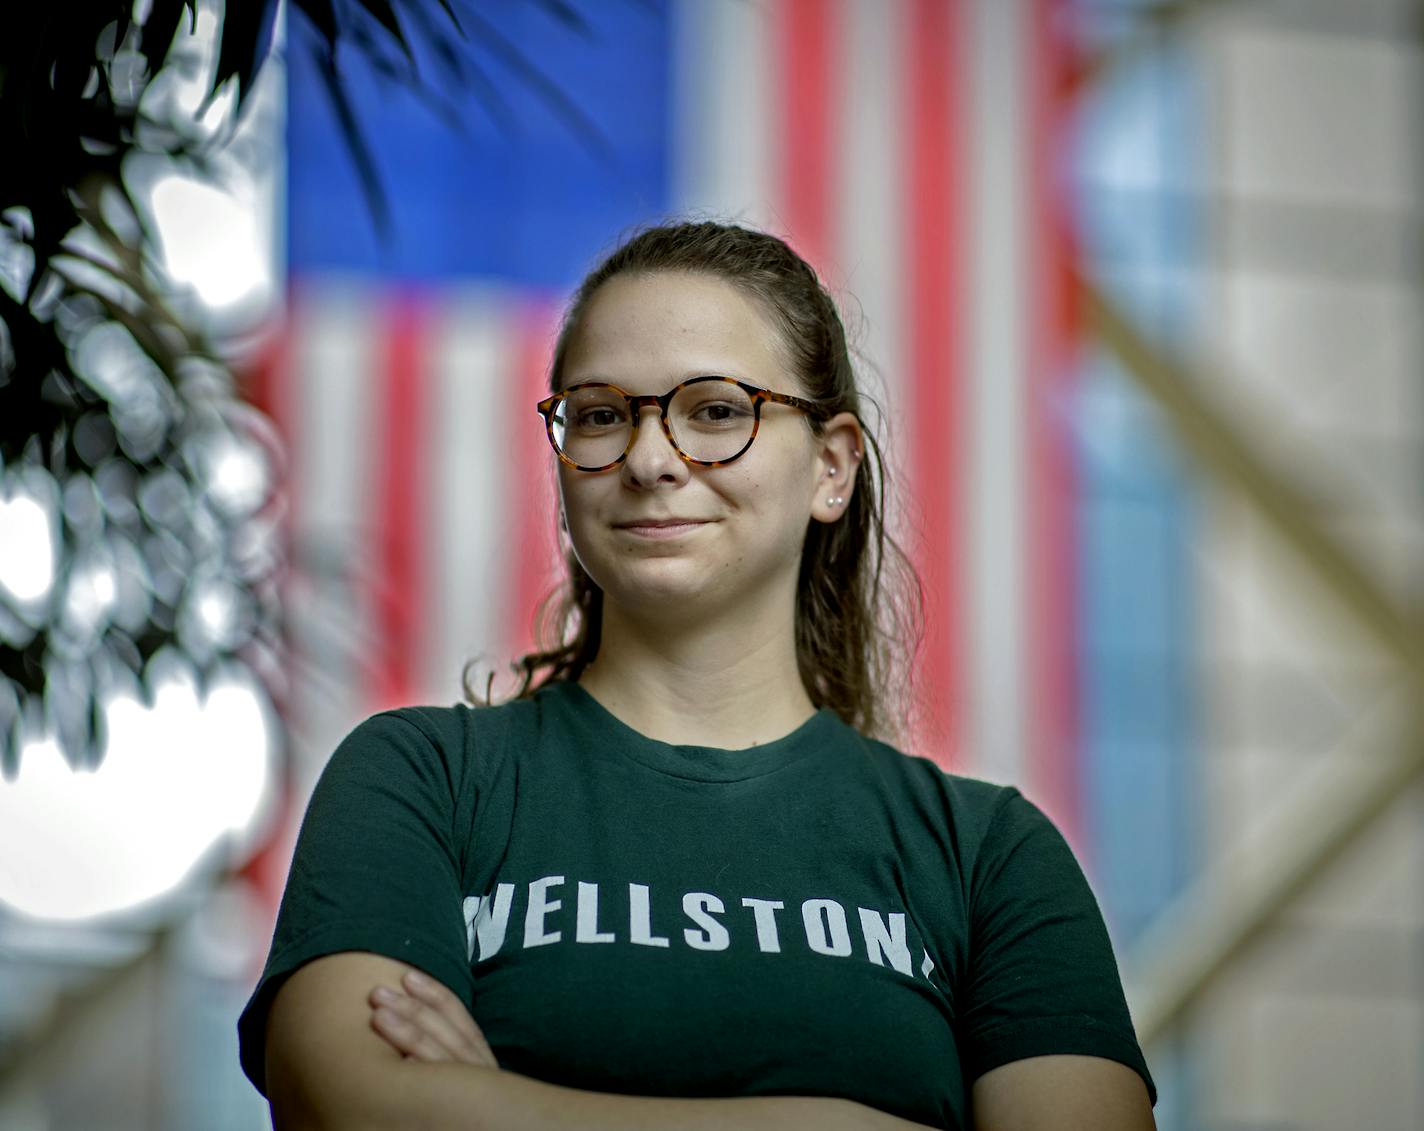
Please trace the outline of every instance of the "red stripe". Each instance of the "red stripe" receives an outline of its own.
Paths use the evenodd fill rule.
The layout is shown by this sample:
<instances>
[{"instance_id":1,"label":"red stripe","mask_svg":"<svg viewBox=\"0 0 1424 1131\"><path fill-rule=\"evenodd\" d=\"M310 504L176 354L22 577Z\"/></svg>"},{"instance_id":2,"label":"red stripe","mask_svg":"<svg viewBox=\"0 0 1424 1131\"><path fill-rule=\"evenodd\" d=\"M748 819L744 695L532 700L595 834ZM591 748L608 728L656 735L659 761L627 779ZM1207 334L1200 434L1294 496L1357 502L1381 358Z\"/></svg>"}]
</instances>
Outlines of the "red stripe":
<instances>
[{"instance_id":1,"label":"red stripe","mask_svg":"<svg viewBox=\"0 0 1424 1131\"><path fill-rule=\"evenodd\" d=\"M957 256L963 222L962 175L956 177L956 157L962 150L961 112L964 97L955 77L963 72L961 0L912 0L907 27L905 82L906 166L903 241L907 272L906 357L914 400L909 412L909 492L920 513L923 541L916 558L927 597L922 653L914 673L926 710L914 751L947 766L957 761L961 728L962 664L959 642L952 628L961 605L963 548L961 488L964 453L961 370L958 349L961 338L961 272Z\"/></svg>"},{"instance_id":2,"label":"red stripe","mask_svg":"<svg viewBox=\"0 0 1424 1131\"><path fill-rule=\"evenodd\" d=\"M835 225L838 177L834 163L834 140L838 134L835 108L838 103L834 66L840 35L836 6L829 0L783 0L772 7L776 17L777 73L780 78L780 127L776 149L780 162L777 174L781 210L790 243L824 276L835 265Z\"/></svg>"},{"instance_id":3,"label":"red stripe","mask_svg":"<svg viewBox=\"0 0 1424 1131\"><path fill-rule=\"evenodd\" d=\"M517 379L509 419L510 505L514 508L515 550L510 566L512 571L505 588L508 598L501 638L510 657L522 656L535 646L535 615L542 600L562 575L558 535L557 502L553 465L555 459L535 405L549 393L546 378L559 316L553 302L537 301L527 307L520 319L516 352Z\"/></svg>"},{"instance_id":4,"label":"red stripe","mask_svg":"<svg viewBox=\"0 0 1424 1131\"><path fill-rule=\"evenodd\" d=\"M1071 269L1078 255L1065 174L1077 58L1070 38L1069 5L1065 0L1034 0L1026 62L1030 104L1029 244L1036 256L1031 268L1028 412L1027 643L1030 712L1027 776L1034 794L1080 854L1089 847L1083 836L1081 742L1078 702L1078 551L1075 511L1077 490L1072 434L1065 410L1074 396L1076 357L1082 326Z\"/></svg>"},{"instance_id":5,"label":"red stripe","mask_svg":"<svg viewBox=\"0 0 1424 1131\"><path fill-rule=\"evenodd\" d=\"M290 357L293 339L291 328L295 317L295 297L289 299L286 310L277 315L250 360L238 373L238 390L245 400L269 418L285 441L290 445L291 427L294 409L290 377L291 361Z\"/></svg>"},{"instance_id":6,"label":"red stripe","mask_svg":"<svg viewBox=\"0 0 1424 1131\"><path fill-rule=\"evenodd\" d=\"M377 473L374 486L372 576L374 633L368 684L373 710L409 703L418 697L425 624L424 559L427 534L423 521L427 482L425 455L428 439L424 434L427 401L426 316L419 298L409 293L392 298L384 340L384 365L379 373L373 451Z\"/></svg>"}]
</instances>

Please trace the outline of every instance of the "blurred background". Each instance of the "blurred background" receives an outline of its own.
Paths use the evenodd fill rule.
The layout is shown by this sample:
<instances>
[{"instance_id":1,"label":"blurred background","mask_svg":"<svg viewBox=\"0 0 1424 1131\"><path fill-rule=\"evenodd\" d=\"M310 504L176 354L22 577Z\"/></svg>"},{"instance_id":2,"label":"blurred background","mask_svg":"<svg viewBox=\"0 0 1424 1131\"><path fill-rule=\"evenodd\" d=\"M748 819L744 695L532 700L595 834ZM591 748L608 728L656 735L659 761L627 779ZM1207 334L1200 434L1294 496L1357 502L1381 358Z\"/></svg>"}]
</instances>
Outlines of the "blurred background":
<instances>
[{"instance_id":1,"label":"blurred background","mask_svg":"<svg viewBox=\"0 0 1424 1131\"><path fill-rule=\"evenodd\" d=\"M456 703L466 660L492 671L530 644L532 610L554 579L551 458L535 410L562 301L585 271L635 225L684 214L745 221L787 236L840 298L903 493L896 521L931 591L903 746L955 772L1016 784L1063 828L1100 898L1159 1095L1162 1131L1417 1131L1424 1123L1424 293L1420 270L1424 8L1414 0L485 0L262 4L149 2L18 16L0 79L0 486L0 1123L12 1131L262 1129L268 1109L239 1071L234 1023L262 967L295 833L312 784L339 738L370 712L404 702Z\"/></svg>"}]
</instances>

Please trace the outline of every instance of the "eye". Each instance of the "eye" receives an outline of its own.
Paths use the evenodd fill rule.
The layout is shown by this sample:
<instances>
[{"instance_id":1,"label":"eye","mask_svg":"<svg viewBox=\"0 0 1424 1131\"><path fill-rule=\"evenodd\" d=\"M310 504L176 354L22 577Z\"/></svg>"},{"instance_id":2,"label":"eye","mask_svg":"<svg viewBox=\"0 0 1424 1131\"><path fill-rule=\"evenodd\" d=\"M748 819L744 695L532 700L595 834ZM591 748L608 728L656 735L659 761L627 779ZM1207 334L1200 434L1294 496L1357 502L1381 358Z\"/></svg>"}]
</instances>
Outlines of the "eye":
<instances>
[{"instance_id":1,"label":"eye","mask_svg":"<svg viewBox=\"0 0 1424 1131\"><path fill-rule=\"evenodd\" d=\"M750 400L739 400L735 397L728 399L708 400L692 408L685 418L689 423L702 426L728 426L742 423L750 419L754 411Z\"/></svg>"},{"instance_id":2,"label":"eye","mask_svg":"<svg viewBox=\"0 0 1424 1131\"><path fill-rule=\"evenodd\" d=\"M596 406L580 410L574 414L574 422L577 427L588 429L604 429L614 427L621 423L623 414L614 408L606 406Z\"/></svg>"}]
</instances>

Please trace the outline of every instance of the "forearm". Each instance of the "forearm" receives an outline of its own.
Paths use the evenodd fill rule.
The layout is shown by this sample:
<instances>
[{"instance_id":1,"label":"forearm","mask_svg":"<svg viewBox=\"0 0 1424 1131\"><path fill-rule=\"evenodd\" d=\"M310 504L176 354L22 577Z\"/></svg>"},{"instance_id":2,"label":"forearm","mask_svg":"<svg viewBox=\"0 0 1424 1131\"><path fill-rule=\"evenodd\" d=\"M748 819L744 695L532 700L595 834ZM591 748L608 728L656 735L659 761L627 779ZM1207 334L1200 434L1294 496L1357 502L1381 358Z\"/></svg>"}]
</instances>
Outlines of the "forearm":
<instances>
[{"instance_id":1,"label":"forearm","mask_svg":"<svg viewBox=\"0 0 1424 1131\"><path fill-rule=\"evenodd\" d=\"M447 1063L430 1064L411 1060L400 1063L361 1105L360 1131L390 1131L420 1128L430 1131L661 1131L752 1131L806 1127L826 1131L913 1131L923 1126L846 1099L792 1096L691 1099L633 1096L573 1089L500 1070Z\"/></svg>"}]
</instances>

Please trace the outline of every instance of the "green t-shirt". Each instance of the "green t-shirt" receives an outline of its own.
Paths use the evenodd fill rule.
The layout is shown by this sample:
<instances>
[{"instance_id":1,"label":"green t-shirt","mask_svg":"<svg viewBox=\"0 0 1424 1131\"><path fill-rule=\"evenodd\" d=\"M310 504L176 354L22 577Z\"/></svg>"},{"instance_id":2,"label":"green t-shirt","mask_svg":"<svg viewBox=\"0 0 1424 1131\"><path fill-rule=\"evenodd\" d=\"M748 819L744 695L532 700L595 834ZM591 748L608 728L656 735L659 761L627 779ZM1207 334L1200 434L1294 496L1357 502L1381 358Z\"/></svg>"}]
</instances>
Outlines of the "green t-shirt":
<instances>
[{"instance_id":1,"label":"green t-shirt","mask_svg":"<svg viewBox=\"0 0 1424 1131\"><path fill-rule=\"evenodd\" d=\"M1157 1093L1133 1030L1101 912L1072 851L1051 821L1015 789L953 774L860 735L825 708L785 738L740 751L652 741L619 721L577 684L557 683L527 699L492 708L403 708L367 718L340 744L319 779L301 827L265 970L238 1023L243 1069L265 1095L263 1034L269 999L282 979L307 960L342 950L374 951L422 968L466 1001L502 1068L561 1085L616 1093L694 1097L796 1094L846 1097L924 1124L969 1129L969 1087L977 1076L1008 1061L1051 1053L1091 1054L1126 1063Z\"/></svg>"}]
</instances>

